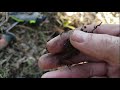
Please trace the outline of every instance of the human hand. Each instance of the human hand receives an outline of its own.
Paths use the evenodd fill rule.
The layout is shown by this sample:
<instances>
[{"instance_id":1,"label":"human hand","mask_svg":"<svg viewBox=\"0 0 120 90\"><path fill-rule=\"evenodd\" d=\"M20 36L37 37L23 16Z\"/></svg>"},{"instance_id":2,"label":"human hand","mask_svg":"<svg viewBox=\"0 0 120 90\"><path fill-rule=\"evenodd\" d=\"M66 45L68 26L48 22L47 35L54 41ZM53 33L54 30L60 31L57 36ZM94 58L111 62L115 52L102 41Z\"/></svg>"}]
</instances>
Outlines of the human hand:
<instances>
[{"instance_id":1,"label":"human hand","mask_svg":"<svg viewBox=\"0 0 120 90\"><path fill-rule=\"evenodd\" d=\"M1 50L7 46L8 45L8 41L7 43L4 37L5 37L3 34L0 40L0 50Z\"/></svg>"},{"instance_id":2,"label":"human hand","mask_svg":"<svg viewBox=\"0 0 120 90\"><path fill-rule=\"evenodd\" d=\"M85 53L83 54L81 54L81 53L69 61L72 61L74 65L83 61L87 61L89 63L84 64L80 64L70 67L70 69L68 68L63 68L62 70L58 70L45 73L42 77L43 78L87 78L96 76L101 77L103 76L108 77L120 77L120 56L119 58L120 50L120 40L119 35L120 37L120 32L119 25L114 25L104 24L106 25L102 25L96 29L94 33L86 33L79 30L81 28L76 29L70 36L70 34L66 34L61 37L62 36L58 36L51 40L47 43L47 48L50 53L43 55L39 60L39 67L43 69L50 69L55 68L60 66L58 62L59 62L59 59L54 55L62 50L64 42L67 38L69 38L72 45L81 52ZM86 31L88 31L92 30L94 26L92 25L87 25Z\"/></svg>"},{"instance_id":3,"label":"human hand","mask_svg":"<svg viewBox=\"0 0 120 90\"><path fill-rule=\"evenodd\" d=\"M16 37L13 33L7 32L4 34L3 33L1 37L0 38L1 38L0 41L0 50L4 49L7 45L13 41L15 42L16 41Z\"/></svg>"}]
</instances>

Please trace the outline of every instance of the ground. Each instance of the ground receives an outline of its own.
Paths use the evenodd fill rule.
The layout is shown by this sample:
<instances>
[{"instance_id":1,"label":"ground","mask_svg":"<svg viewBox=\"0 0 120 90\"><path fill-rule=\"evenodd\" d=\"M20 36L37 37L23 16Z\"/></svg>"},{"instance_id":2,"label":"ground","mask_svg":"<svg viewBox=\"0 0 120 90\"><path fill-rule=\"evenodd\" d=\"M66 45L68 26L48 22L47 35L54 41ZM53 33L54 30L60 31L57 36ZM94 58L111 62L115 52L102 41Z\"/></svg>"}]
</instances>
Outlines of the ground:
<instances>
[{"instance_id":1,"label":"ground","mask_svg":"<svg viewBox=\"0 0 120 90\"><path fill-rule=\"evenodd\" d=\"M27 25L19 24L12 29L11 32L13 32L17 37L17 42L5 48L4 50L0 51L0 78L40 78L42 74L46 71L40 69L38 66L38 61L40 56L46 53L46 47L45 49L46 43L47 41L64 31L71 30L75 28L79 27L83 25L93 24L97 24L101 22L103 23L101 24L119 24L119 13L117 12L39 12L46 16L48 16L47 17L46 21L42 23L38 26L31 26ZM11 22L6 22L2 25L1 25L5 20L5 16L7 12L0 12L0 35L2 35L2 30L5 29L6 29L11 26ZM23 12L26 13L28 12Z\"/></svg>"}]
</instances>

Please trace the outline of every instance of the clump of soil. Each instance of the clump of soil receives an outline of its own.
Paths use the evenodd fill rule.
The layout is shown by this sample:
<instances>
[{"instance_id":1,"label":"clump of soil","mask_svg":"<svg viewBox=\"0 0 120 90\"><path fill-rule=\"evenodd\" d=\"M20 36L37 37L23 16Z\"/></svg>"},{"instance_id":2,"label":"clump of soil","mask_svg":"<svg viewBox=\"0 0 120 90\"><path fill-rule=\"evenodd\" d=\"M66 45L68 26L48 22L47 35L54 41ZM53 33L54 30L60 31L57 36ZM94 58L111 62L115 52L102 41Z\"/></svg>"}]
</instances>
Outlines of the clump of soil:
<instances>
[{"instance_id":1,"label":"clump of soil","mask_svg":"<svg viewBox=\"0 0 120 90\"><path fill-rule=\"evenodd\" d=\"M68 60L70 60L71 59L81 53L81 52L72 46L69 39L67 39L64 44L62 52L56 54L59 60L59 64L62 65L69 65L69 62L72 62ZM92 31L88 33L93 33L95 29L96 31L97 27L101 25L102 23L101 21L101 23L95 26L93 30L90 30ZM88 27L84 26L84 28L79 29L84 32L88 32L83 29Z\"/></svg>"}]
</instances>

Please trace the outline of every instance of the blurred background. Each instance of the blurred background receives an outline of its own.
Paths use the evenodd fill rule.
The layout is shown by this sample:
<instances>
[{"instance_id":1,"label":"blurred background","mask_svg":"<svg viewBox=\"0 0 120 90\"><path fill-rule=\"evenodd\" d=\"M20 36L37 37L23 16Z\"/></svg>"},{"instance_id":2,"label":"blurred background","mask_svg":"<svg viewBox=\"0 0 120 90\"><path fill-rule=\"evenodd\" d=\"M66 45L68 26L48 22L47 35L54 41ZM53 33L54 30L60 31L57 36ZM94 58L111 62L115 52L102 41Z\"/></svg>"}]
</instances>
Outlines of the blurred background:
<instances>
[{"instance_id":1,"label":"blurred background","mask_svg":"<svg viewBox=\"0 0 120 90\"><path fill-rule=\"evenodd\" d=\"M24 19L28 20L29 19L28 17L32 15L38 16L40 17L39 20L41 20L41 18L46 17L45 20L38 22L40 23L35 24L33 20L29 23L33 23L33 24L27 25L29 24L23 23L18 24L9 32L11 32L15 34L17 38L17 42L13 43L12 45L8 46L4 49L0 51L0 78L40 78L41 76L45 71L44 71L39 68L37 63L40 56L46 53L46 51L45 46L47 41L53 38L63 32L64 32L75 29L76 28L84 25L95 24L99 24L101 21L103 25L104 24L119 24L120 22L120 13L118 12L36 12L0 12L0 36L4 33L2 32L8 28L12 27L13 22L17 22L14 20L9 20L11 14L12 15L16 16L21 18L19 19ZM34 17L30 17L31 20Z\"/></svg>"}]
</instances>

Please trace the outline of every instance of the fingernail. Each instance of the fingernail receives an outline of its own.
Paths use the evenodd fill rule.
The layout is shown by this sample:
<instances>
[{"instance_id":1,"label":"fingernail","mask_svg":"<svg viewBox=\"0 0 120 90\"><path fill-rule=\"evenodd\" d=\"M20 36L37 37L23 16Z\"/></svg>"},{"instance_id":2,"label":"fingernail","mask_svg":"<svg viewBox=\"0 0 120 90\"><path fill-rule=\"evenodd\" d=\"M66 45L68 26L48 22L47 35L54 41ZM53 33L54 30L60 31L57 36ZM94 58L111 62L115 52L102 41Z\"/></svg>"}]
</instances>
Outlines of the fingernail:
<instances>
[{"instance_id":1,"label":"fingernail","mask_svg":"<svg viewBox=\"0 0 120 90\"><path fill-rule=\"evenodd\" d=\"M71 37L71 41L72 40L76 42L80 43L84 42L87 36L87 33L77 30L75 30L72 35Z\"/></svg>"}]
</instances>

